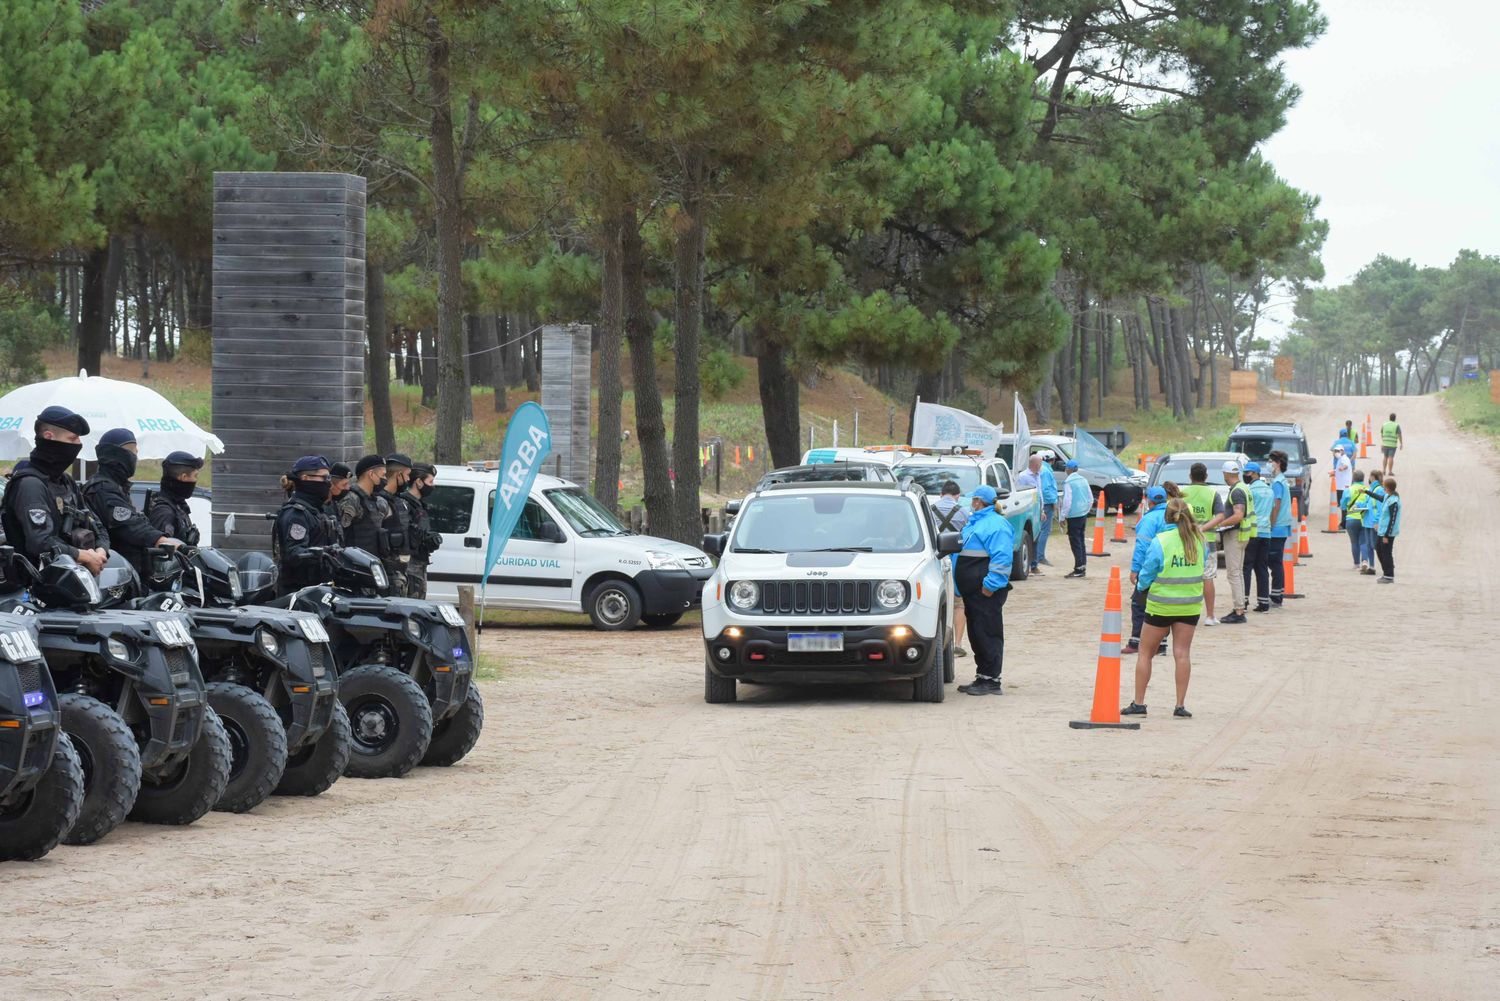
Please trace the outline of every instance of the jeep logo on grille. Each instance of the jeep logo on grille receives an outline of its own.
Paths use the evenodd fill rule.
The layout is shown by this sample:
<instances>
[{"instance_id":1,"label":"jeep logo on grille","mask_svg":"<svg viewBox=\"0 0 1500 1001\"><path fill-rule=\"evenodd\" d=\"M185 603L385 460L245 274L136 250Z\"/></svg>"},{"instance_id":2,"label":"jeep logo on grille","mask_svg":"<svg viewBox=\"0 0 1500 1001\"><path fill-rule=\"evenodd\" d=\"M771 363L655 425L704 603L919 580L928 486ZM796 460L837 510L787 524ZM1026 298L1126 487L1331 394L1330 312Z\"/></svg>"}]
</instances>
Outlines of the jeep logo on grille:
<instances>
[{"instance_id":1,"label":"jeep logo on grille","mask_svg":"<svg viewBox=\"0 0 1500 1001\"><path fill-rule=\"evenodd\" d=\"M29 633L16 631L0 634L0 650L9 661L20 663L41 658L40 652Z\"/></svg>"}]
</instances>

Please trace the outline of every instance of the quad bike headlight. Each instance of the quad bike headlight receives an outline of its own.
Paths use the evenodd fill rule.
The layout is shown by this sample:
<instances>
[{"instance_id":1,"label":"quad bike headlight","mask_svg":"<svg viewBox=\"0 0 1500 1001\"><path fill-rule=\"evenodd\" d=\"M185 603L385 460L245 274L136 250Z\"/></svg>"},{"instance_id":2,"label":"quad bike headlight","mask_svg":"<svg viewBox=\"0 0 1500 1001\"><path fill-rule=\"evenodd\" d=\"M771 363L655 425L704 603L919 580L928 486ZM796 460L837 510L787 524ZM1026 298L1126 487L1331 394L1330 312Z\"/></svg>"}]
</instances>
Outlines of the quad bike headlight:
<instances>
[{"instance_id":1,"label":"quad bike headlight","mask_svg":"<svg viewBox=\"0 0 1500 1001\"><path fill-rule=\"evenodd\" d=\"M228 582L231 599L238 603L243 597L244 593L239 574L237 570L232 569L228 571Z\"/></svg>"},{"instance_id":2,"label":"quad bike headlight","mask_svg":"<svg viewBox=\"0 0 1500 1001\"><path fill-rule=\"evenodd\" d=\"M256 634L256 641L261 650L267 655L273 658L280 658L282 651L282 645L280 639L268 629L261 627Z\"/></svg>"},{"instance_id":3,"label":"quad bike headlight","mask_svg":"<svg viewBox=\"0 0 1500 1001\"><path fill-rule=\"evenodd\" d=\"M408 637L413 641L420 642L423 638L423 631L419 621L409 617L403 621L403 628Z\"/></svg>"},{"instance_id":4,"label":"quad bike headlight","mask_svg":"<svg viewBox=\"0 0 1500 1001\"><path fill-rule=\"evenodd\" d=\"M903 581L893 580L884 580L878 586L876 592L876 601L882 608L893 609L900 607L906 600L906 586Z\"/></svg>"},{"instance_id":5,"label":"quad bike headlight","mask_svg":"<svg viewBox=\"0 0 1500 1001\"><path fill-rule=\"evenodd\" d=\"M130 645L118 638L108 638L106 646L111 657L122 661L131 662L135 661L135 652Z\"/></svg>"},{"instance_id":6,"label":"quad bike headlight","mask_svg":"<svg viewBox=\"0 0 1500 1001\"><path fill-rule=\"evenodd\" d=\"M754 581L737 581L730 586L729 593L729 603L738 610L749 610L755 607L759 599L759 587Z\"/></svg>"},{"instance_id":7,"label":"quad bike headlight","mask_svg":"<svg viewBox=\"0 0 1500 1001\"><path fill-rule=\"evenodd\" d=\"M388 578L382 566L378 564L373 564L369 567L377 590L385 590L388 586Z\"/></svg>"}]
</instances>

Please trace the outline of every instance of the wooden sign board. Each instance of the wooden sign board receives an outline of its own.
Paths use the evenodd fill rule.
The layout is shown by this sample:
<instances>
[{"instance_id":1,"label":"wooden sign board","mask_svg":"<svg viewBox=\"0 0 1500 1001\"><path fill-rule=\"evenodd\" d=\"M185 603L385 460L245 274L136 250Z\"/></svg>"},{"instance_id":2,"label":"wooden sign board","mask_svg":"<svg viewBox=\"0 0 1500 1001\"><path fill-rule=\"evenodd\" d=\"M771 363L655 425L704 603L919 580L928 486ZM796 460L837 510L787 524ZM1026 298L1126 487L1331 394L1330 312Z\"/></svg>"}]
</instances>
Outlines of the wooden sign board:
<instances>
[{"instance_id":1,"label":"wooden sign board","mask_svg":"<svg viewBox=\"0 0 1500 1001\"><path fill-rule=\"evenodd\" d=\"M1247 405L1256 403L1258 396L1258 376L1256 372L1247 370L1238 370L1230 372L1230 397L1229 401L1231 405Z\"/></svg>"},{"instance_id":2,"label":"wooden sign board","mask_svg":"<svg viewBox=\"0 0 1500 1001\"><path fill-rule=\"evenodd\" d=\"M1490 393L1492 403L1500 404L1500 370L1492 370L1489 375Z\"/></svg>"},{"instance_id":3,"label":"wooden sign board","mask_svg":"<svg viewBox=\"0 0 1500 1001\"><path fill-rule=\"evenodd\" d=\"M1281 383L1289 383L1293 381L1293 357L1284 355L1274 358L1274 378Z\"/></svg>"}]
</instances>

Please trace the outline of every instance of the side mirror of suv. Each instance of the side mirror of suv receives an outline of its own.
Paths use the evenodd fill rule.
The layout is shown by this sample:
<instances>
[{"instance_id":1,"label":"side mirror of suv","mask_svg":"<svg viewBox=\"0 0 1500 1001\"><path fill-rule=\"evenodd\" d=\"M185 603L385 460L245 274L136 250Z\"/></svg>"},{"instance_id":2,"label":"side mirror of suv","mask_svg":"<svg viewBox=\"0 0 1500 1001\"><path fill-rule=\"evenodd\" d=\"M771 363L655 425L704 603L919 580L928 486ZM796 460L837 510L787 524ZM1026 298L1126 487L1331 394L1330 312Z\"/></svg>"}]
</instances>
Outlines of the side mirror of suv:
<instances>
[{"instance_id":1,"label":"side mirror of suv","mask_svg":"<svg viewBox=\"0 0 1500 1001\"><path fill-rule=\"evenodd\" d=\"M741 509L743 503L742 499L734 499L726 502L724 508L726 514L732 516L737 515Z\"/></svg>"},{"instance_id":2,"label":"side mirror of suv","mask_svg":"<svg viewBox=\"0 0 1500 1001\"><path fill-rule=\"evenodd\" d=\"M1315 457L1308 457L1303 460L1304 464L1311 465L1316 464L1319 460Z\"/></svg>"},{"instance_id":3,"label":"side mirror of suv","mask_svg":"<svg viewBox=\"0 0 1500 1001\"><path fill-rule=\"evenodd\" d=\"M544 540L553 543L564 543L566 538L561 528L554 522L548 521L541 526L541 535Z\"/></svg>"},{"instance_id":4,"label":"side mirror of suv","mask_svg":"<svg viewBox=\"0 0 1500 1001\"><path fill-rule=\"evenodd\" d=\"M711 556L718 557L722 556L728 533L718 533L716 534L706 534L702 537L700 549Z\"/></svg>"},{"instance_id":5,"label":"side mirror of suv","mask_svg":"<svg viewBox=\"0 0 1500 1001\"><path fill-rule=\"evenodd\" d=\"M963 550L962 537L959 532L941 532L938 537L938 554L945 557L957 554Z\"/></svg>"}]
</instances>

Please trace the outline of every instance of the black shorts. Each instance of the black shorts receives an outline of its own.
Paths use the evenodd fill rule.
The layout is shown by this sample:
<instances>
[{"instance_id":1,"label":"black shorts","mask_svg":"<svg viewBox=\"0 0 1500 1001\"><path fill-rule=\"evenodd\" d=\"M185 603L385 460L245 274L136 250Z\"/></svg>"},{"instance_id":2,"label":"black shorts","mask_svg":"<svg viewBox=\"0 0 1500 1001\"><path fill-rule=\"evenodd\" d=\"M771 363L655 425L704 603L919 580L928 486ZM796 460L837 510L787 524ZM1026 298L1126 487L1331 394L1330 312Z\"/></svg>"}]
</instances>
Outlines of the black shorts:
<instances>
[{"instance_id":1,"label":"black shorts","mask_svg":"<svg viewBox=\"0 0 1500 1001\"><path fill-rule=\"evenodd\" d=\"M1199 623L1200 615L1184 616L1169 616L1147 613L1144 620L1146 624L1157 627L1170 629L1173 624L1185 624L1196 627Z\"/></svg>"}]
</instances>

